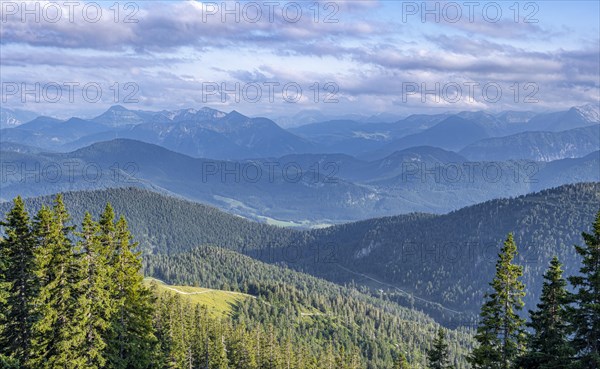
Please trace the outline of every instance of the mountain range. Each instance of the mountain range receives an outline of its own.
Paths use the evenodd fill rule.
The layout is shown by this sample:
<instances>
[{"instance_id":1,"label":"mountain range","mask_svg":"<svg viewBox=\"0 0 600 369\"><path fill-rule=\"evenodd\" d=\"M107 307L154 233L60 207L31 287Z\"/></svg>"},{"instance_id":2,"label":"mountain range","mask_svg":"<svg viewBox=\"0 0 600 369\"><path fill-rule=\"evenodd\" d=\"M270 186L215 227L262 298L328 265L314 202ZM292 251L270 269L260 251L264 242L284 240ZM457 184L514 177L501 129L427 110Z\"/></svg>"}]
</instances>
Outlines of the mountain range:
<instances>
[{"instance_id":1,"label":"mountain range","mask_svg":"<svg viewBox=\"0 0 600 369\"><path fill-rule=\"evenodd\" d=\"M346 118L314 123L286 130L268 118L248 117L236 111L227 113L208 108L152 112L116 106L92 119L71 118L64 120L44 116L0 130L1 169L0 198L6 200L16 195L37 196L61 191L131 186L141 187L209 204L241 216L273 224L300 227L316 227L370 218L415 212L443 213L494 198L514 196L565 184L600 180L600 120L597 107L587 105L560 112L542 113L508 111L494 114L481 111L410 116L395 122L376 122Z\"/></svg>"},{"instance_id":2,"label":"mountain range","mask_svg":"<svg viewBox=\"0 0 600 369\"><path fill-rule=\"evenodd\" d=\"M589 231L600 205L600 182L564 186L518 197L492 200L440 215L417 213L365 220L321 229L300 231L252 222L223 212L208 206L141 189L127 188L65 193L64 198L76 224L82 220L85 211L100 212L106 202L110 202L117 213L128 217L132 231L146 255L179 255L203 245L223 247L269 263L282 265L344 285L351 284L366 287L373 293L405 306L425 311L448 325L460 325L475 315L488 287L488 280L493 271L498 250L509 232L513 232L519 249L518 263L526 268L523 280L527 287L526 302L530 305L537 300L544 272L550 259L556 254L565 265L565 273L574 274L580 262L572 244L581 244L581 231ZM48 196L26 199L27 206L31 213L53 200ZM10 202L0 203L0 212L5 213L10 207Z\"/></svg>"},{"instance_id":3,"label":"mountain range","mask_svg":"<svg viewBox=\"0 0 600 369\"><path fill-rule=\"evenodd\" d=\"M365 161L343 154L299 154L273 158L232 161L193 158L156 145L127 139L118 139L98 143L67 153L44 153L22 150L1 152L2 159L0 168L2 199L7 200L17 195L35 196L73 190L137 186L209 204L244 217L275 224L298 226L317 226L417 211L441 213L494 198L521 195L537 190L569 183L600 180L600 151L575 159L564 159L551 162L518 161L472 162L456 153L433 147L416 147L397 152L379 160Z\"/></svg>"},{"instance_id":4,"label":"mountain range","mask_svg":"<svg viewBox=\"0 0 600 369\"><path fill-rule=\"evenodd\" d=\"M343 119L314 122L285 130L268 118L251 118L234 111L227 113L208 108L153 112L127 109L121 106L113 106L104 113L92 119L71 118L65 121L49 117L38 117L30 122L10 125L6 122L0 131L0 141L39 147L47 150L67 152L99 142L119 138L126 138L156 144L193 157L232 160L266 157L278 157L290 154L317 153L342 153L368 159L380 159L394 152L416 146L433 146L454 151L466 150L470 152L477 147L485 147L492 138L512 139L511 135L534 132L539 134L520 136L521 151L533 152L538 145L548 145L551 149L540 148L540 154L515 158L546 161L585 155L597 150L583 148L572 150L572 141L589 132L575 129L600 125L598 106L586 105L559 112L537 114L530 112L515 112L509 111L493 114L479 111L428 115L413 115L394 122L383 121ZM572 132L567 134L548 135L563 131ZM546 133L542 139L537 136ZM494 142L497 147L503 144Z\"/></svg>"}]
</instances>

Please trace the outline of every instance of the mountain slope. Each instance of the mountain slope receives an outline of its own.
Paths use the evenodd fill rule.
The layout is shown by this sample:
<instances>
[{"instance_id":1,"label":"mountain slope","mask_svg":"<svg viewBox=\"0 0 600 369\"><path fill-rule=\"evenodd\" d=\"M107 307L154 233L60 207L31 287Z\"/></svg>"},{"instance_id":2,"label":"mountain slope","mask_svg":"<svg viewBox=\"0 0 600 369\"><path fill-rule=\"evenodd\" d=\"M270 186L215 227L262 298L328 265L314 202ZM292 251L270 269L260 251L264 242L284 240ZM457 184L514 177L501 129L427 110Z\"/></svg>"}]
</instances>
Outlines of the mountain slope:
<instances>
[{"instance_id":1,"label":"mountain slope","mask_svg":"<svg viewBox=\"0 0 600 369\"><path fill-rule=\"evenodd\" d=\"M368 368L390 368L397 345L402 346L411 362L425 365L425 352L429 348L437 325L431 318L419 311L400 307L395 303L359 291L352 287L343 287L290 269L263 263L230 251L213 247L200 247L185 253L170 256L162 255L152 255L145 258L144 267L146 273L176 284L201 286L245 293L256 297L239 302L232 315L234 319L246 322L261 321L314 344L321 346L331 340L346 347L358 346ZM466 368L464 355L472 343L470 336L472 330L461 329L448 331L448 340L452 342L451 359L458 368Z\"/></svg>"},{"instance_id":2,"label":"mountain slope","mask_svg":"<svg viewBox=\"0 0 600 369\"><path fill-rule=\"evenodd\" d=\"M66 121L56 119L47 117L39 117L29 122L21 125L15 128L5 129L1 130L0 135L3 141L12 142L39 147L44 149L57 150L67 143L80 139L83 137L108 130L108 128L100 124L90 121L77 118L72 118Z\"/></svg>"},{"instance_id":3,"label":"mountain slope","mask_svg":"<svg viewBox=\"0 0 600 369\"><path fill-rule=\"evenodd\" d=\"M17 127L38 117L38 114L33 112L24 110L16 109L10 109L3 107L0 110L0 129Z\"/></svg>"},{"instance_id":4,"label":"mountain slope","mask_svg":"<svg viewBox=\"0 0 600 369\"><path fill-rule=\"evenodd\" d=\"M479 141L469 145L461 150L460 154L472 160L484 160L488 161L499 160L521 159L539 161L550 161L568 158L582 157L600 149L600 125L595 125L559 132L526 132L504 137L490 138Z\"/></svg>"},{"instance_id":5,"label":"mountain slope","mask_svg":"<svg viewBox=\"0 0 600 369\"><path fill-rule=\"evenodd\" d=\"M448 150L457 150L471 143L490 136L489 130L477 122L465 119L458 116L452 116L445 119L432 127L420 132L397 139L383 146L379 149L365 156L371 158L380 158L393 152L417 146L432 146Z\"/></svg>"},{"instance_id":6,"label":"mountain slope","mask_svg":"<svg viewBox=\"0 0 600 369\"><path fill-rule=\"evenodd\" d=\"M335 261L346 269L325 268L305 260L302 268L340 283L352 280L379 288L408 291L426 300L433 300L448 308L475 313L488 286L489 277L493 275L494 262L502 242L509 232L514 232L520 255L517 261L526 266L524 279L528 293L526 300L530 305L537 299L544 270L552 256L557 255L565 265L566 273L574 273L579 263L572 244L582 243L580 232L589 230L600 207L600 183L563 186L515 198L494 200L468 207L443 215L434 216L417 214L377 219L337 226L311 232L312 240L308 242L310 249L322 245L338 245ZM410 296L399 296L410 302Z\"/></svg>"},{"instance_id":7,"label":"mountain slope","mask_svg":"<svg viewBox=\"0 0 600 369\"><path fill-rule=\"evenodd\" d=\"M277 126L274 122L265 118L249 118L235 111L228 114L217 114L203 109L192 114L190 111L176 113L169 117L172 121L154 121L136 125L131 130L123 131L121 137L138 140L163 146L169 149L195 157L207 157L219 159L237 159L255 157L279 156L290 153L300 153L309 151L312 147L310 143Z\"/></svg>"},{"instance_id":8,"label":"mountain slope","mask_svg":"<svg viewBox=\"0 0 600 369\"><path fill-rule=\"evenodd\" d=\"M530 305L536 301L540 289L541 277L551 257L557 254L565 264L566 271L573 274L579 262L571 245L581 243L580 231L589 230L600 203L600 182L565 186L515 198L493 200L443 215L411 214L349 223L320 230L298 231L254 223L209 207L138 189L115 189L99 191L66 193L65 202L74 215L75 222L80 222L84 209L98 213L107 201L112 203L117 213L129 218L132 231L146 252L179 254L196 246L207 244L229 248L270 263L284 263L293 268L343 284L354 282L377 290L382 289L393 299L405 306L416 306L451 324L456 324L467 315L477 312L493 272L496 255L503 240L509 232L514 232L520 255L517 261L525 266L525 282L529 291L526 300ZM32 210L51 202L51 197L27 199L28 208ZM10 203L1 203L0 209L4 214L9 209Z\"/></svg>"},{"instance_id":9,"label":"mountain slope","mask_svg":"<svg viewBox=\"0 0 600 369\"><path fill-rule=\"evenodd\" d=\"M528 131L551 131L558 132L591 125L595 125L600 123L600 108L596 105L589 104L584 106L574 107L566 111L551 113L540 114L532 118L526 125Z\"/></svg>"}]
</instances>

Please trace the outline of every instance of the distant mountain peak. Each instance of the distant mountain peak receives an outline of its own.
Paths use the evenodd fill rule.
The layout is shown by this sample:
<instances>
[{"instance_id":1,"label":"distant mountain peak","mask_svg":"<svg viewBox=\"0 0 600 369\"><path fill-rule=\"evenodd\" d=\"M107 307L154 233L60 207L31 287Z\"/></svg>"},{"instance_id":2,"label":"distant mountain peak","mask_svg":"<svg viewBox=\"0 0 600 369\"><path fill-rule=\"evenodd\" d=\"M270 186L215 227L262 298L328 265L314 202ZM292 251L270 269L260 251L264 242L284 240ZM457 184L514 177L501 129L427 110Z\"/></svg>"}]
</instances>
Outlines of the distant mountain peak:
<instances>
[{"instance_id":1,"label":"distant mountain peak","mask_svg":"<svg viewBox=\"0 0 600 369\"><path fill-rule=\"evenodd\" d=\"M34 120L39 114L29 111L22 110L16 109L10 109L2 107L0 110L0 128L13 128L21 125L27 122Z\"/></svg>"},{"instance_id":2,"label":"distant mountain peak","mask_svg":"<svg viewBox=\"0 0 600 369\"><path fill-rule=\"evenodd\" d=\"M126 111L130 110L126 108L121 105L112 105L108 110L108 112Z\"/></svg>"},{"instance_id":3,"label":"distant mountain peak","mask_svg":"<svg viewBox=\"0 0 600 369\"><path fill-rule=\"evenodd\" d=\"M240 116L245 117L244 115L240 113L236 110L232 110L228 115L228 116L237 117L235 116Z\"/></svg>"},{"instance_id":4,"label":"distant mountain peak","mask_svg":"<svg viewBox=\"0 0 600 369\"><path fill-rule=\"evenodd\" d=\"M576 107L572 108L585 119L590 122L600 122L600 106L597 104L590 104L592 103L581 106Z\"/></svg>"},{"instance_id":5,"label":"distant mountain peak","mask_svg":"<svg viewBox=\"0 0 600 369\"><path fill-rule=\"evenodd\" d=\"M242 114L235 110L233 110L225 116L226 119L230 121L239 122L244 121L249 119L248 117Z\"/></svg>"}]
</instances>

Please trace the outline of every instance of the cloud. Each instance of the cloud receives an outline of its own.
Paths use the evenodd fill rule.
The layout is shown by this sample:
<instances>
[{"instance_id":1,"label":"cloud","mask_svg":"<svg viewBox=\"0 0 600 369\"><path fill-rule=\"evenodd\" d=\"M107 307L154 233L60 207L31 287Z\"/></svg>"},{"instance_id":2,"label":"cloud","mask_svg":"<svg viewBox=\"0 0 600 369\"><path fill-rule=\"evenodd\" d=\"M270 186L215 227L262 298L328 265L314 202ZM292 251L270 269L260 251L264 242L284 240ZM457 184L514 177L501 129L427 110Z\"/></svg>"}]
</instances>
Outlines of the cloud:
<instances>
[{"instance_id":1,"label":"cloud","mask_svg":"<svg viewBox=\"0 0 600 369\"><path fill-rule=\"evenodd\" d=\"M1 29L3 80L31 83L49 81L99 81L106 85L133 81L139 85L139 108L167 108L205 105L201 90L202 82L236 83L297 82L307 90L304 98L294 105L280 101L259 104L246 102L216 101L219 106L259 114L261 110L287 112L291 109L317 108L344 111L366 110L376 114L376 109L495 108L531 109L581 104L598 100L600 53L598 37L580 33L575 43L547 41L564 30L564 26L546 22L544 29L537 24L514 23L508 20L496 23L464 21L452 24L399 23L388 3L383 1L319 1L317 14L313 2L300 2L303 16L296 22L289 21L294 8L286 15L279 8L270 20L266 12L258 22L250 22L251 12L230 15L223 23L223 8L215 11L208 2L140 2L137 8L121 9L120 22L115 22L113 12L104 5L103 16L95 23L82 21L80 16L72 22L65 16L57 22L21 22L19 14L8 16ZM540 102L534 107L504 100L494 104L483 101L433 105L415 101L403 103L403 82L429 85L471 82L482 84L490 82L500 83L508 89L511 84L533 82L538 86ZM309 97L310 86L317 81L321 86L330 81L338 84L337 105L314 104ZM34 110L99 110L99 104L45 104L43 108ZM131 15L136 23L124 23L124 15ZM240 10L248 2L239 2ZM41 7L50 2L37 2Z\"/></svg>"},{"instance_id":2,"label":"cloud","mask_svg":"<svg viewBox=\"0 0 600 369\"><path fill-rule=\"evenodd\" d=\"M228 2L202 3L194 1L185 1L173 3L151 2L131 8L127 14L132 18L127 20L122 9L117 22L114 10L105 7L95 12L101 15L97 18L83 15L62 4L58 20L44 15L48 1L22 3L36 5L40 8L40 21L21 21L21 10L7 15L1 31L2 44L24 44L36 46L82 49L113 50L163 51L188 46L198 48L253 44L275 44L283 42L301 43L322 38L325 34L331 37L363 38L381 31L368 22L360 21L350 23L342 18L342 11L363 11L368 5L359 5L352 2L328 2L320 5L318 13L314 4L290 2L268 7L269 2ZM246 8L247 4L258 4L262 6ZM70 14L75 14L71 19Z\"/></svg>"}]
</instances>

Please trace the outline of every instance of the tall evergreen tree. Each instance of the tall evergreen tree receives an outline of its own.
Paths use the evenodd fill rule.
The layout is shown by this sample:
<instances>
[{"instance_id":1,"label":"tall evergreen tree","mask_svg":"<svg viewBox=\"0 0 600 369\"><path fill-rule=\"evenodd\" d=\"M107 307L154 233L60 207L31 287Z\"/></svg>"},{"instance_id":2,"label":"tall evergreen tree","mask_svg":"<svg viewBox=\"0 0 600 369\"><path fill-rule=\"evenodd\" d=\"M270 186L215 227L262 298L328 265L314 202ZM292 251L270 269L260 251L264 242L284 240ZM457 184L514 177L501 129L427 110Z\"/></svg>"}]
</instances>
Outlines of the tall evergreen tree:
<instances>
[{"instance_id":1,"label":"tall evergreen tree","mask_svg":"<svg viewBox=\"0 0 600 369\"><path fill-rule=\"evenodd\" d=\"M111 320L109 347L109 367L118 369L133 368L131 369L146 368L151 362L156 339L153 333L154 299L151 291L143 285L143 277L140 272L141 266L140 253L132 251L138 245L131 242L132 238L125 219L121 217L114 227L114 248L112 257L109 263L113 285L111 298L115 305L115 311ZM109 224L103 224L101 220L101 227L110 228Z\"/></svg>"},{"instance_id":2,"label":"tall evergreen tree","mask_svg":"<svg viewBox=\"0 0 600 369\"><path fill-rule=\"evenodd\" d=\"M0 298L3 308L0 314L0 352L11 356L21 363L25 363L28 359L30 348L31 333L33 322L33 300L37 293L38 284L34 274L35 270L35 240L32 232L30 218L25 209L25 205L21 197L17 197L14 201L13 209L6 215L6 221L0 223L3 227L6 237L0 241L1 268L0 275L0 283L3 287Z\"/></svg>"},{"instance_id":3,"label":"tall evergreen tree","mask_svg":"<svg viewBox=\"0 0 600 369\"><path fill-rule=\"evenodd\" d=\"M208 352L209 362L208 369L227 369L228 367L227 349L225 345L225 340L222 323L218 322L211 327L213 329L209 329L210 333L209 345ZM271 366L271 368L276 369L276 367Z\"/></svg>"},{"instance_id":4,"label":"tall evergreen tree","mask_svg":"<svg viewBox=\"0 0 600 369\"><path fill-rule=\"evenodd\" d=\"M90 214L86 212L82 225L82 231L78 234L80 240L77 246L77 254L79 262L79 276L77 308L74 320L78 324L77 331L83 335L78 348L87 368L93 369L105 367L106 359L107 335L113 307L110 298L110 291L111 281L108 266L109 250L101 243L99 226L92 218Z\"/></svg>"},{"instance_id":5,"label":"tall evergreen tree","mask_svg":"<svg viewBox=\"0 0 600 369\"><path fill-rule=\"evenodd\" d=\"M581 233L586 246L575 246L577 253L583 258L580 270L580 275L568 278L575 291L572 297L573 305L568 308L568 314L574 329L574 336L572 340L572 344L576 354L575 368L600 369L600 210L594 222L592 233Z\"/></svg>"},{"instance_id":6,"label":"tall evergreen tree","mask_svg":"<svg viewBox=\"0 0 600 369\"><path fill-rule=\"evenodd\" d=\"M440 327L438 331L437 335L433 343L432 349L428 351L427 355L428 357L428 367L431 369L449 369L453 367L450 364L448 344L447 345L445 331Z\"/></svg>"},{"instance_id":7,"label":"tall evergreen tree","mask_svg":"<svg viewBox=\"0 0 600 369\"><path fill-rule=\"evenodd\" d=\"M556 255L552 260L549 268L545 274L540 301L536 311L530 311L531 322L527 324L533 331L528 338L527 352L520 361L521 366L533 369L566 369L570 367L573 351L568 340L569 332L569 326L567 321L566 308L568 294L566 288L567 283L562 274L562 266Z\"/></svg>"},{"instance_id":8,"label":"tall evergreen tree","mask_svg":"<svg viewBox=\"0 0 600 369\"><path fill-rule=\"evenodd\" d=\"M107 203L103 212L100 216L99 223L100 241L105 249L111 256L116 248L115 243L115 215L114 210L111 204Z\"/></svg>"},{"instance_id":9,"label":"tall evergreen tree","mask_svg":"<svg viewBox=\"0 0 600 369\"><path fill-rule=\"evenodd\" d=\"M63 203L62 196L57 195L52 211L44 206L38 214L34 226L34 231L39 247L36 254L37 266L37 274L41 284L39 295L36 299L36 314L38 319L33 326L32 355L28 365L33 368L85 368L84 363L77 349L77 341L82 335L74 335L74 311L77 306L77 297L76 293L77 273L76 266L71 239L73 228L67 225L70 218Z\"/></svg>"},{"instance_id":10,"label":"tall evergreen tree","mask_svg":"<svg viewBox=\"0 0 600 369\"><path fill-rule=\"evenodd\" d=\"M517 255L517 247L511 234L509 234L498 257L496 264L496 275L490 284L494 292L486 294L486 299L481 312L481 320L475 338L479 345L473 351L468 360L474 368L496 369L509 369L513 366L523 351L525 343L525 335L524 330L525 320L517 314L524 306L522 299L525 295L523 283L519 280L523 272L523 268L513 263L514 259Z\"/></svg>"}]
</instances>

